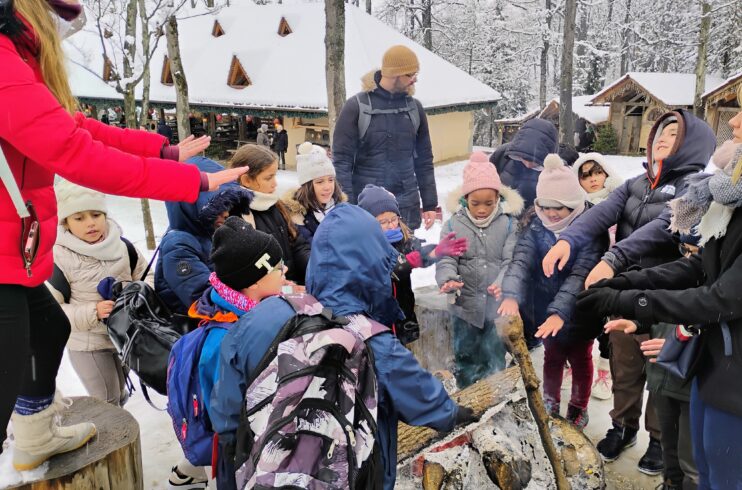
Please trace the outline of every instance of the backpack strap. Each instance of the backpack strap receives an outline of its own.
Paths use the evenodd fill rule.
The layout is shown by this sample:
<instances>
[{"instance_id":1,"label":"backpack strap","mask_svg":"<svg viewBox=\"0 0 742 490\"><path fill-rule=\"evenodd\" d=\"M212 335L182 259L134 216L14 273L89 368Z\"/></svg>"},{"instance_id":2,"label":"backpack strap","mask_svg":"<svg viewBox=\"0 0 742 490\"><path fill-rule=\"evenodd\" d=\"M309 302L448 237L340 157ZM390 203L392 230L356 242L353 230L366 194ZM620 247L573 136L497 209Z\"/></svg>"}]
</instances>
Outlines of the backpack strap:
<instances>
[{"instance_id":1,"label":"backpack strap","mask_svg":"<svg viewBox=\"0 0 742 490\"><path fill-rule=\"evenodd\" d=\"M413 97L407 95L408 115L410 118L414 128L415 135L417 135L421 122L421 119L419 111L418 106Z\"/></svg>"},{"instance_id":2,"label":"backpack strap","mask_svg":"<svg viewBox=\"0 0 742 490\"><path fill-rule=\"evenodd\" d=\"M71 295L71 288L69 283L64 274L57 264L54 262L52 275L50 279L48 279L49 284L62 294L65 303L69 303Z\"/></svg>"},{"instance_id":3,"label":"backpack strap","mask_svg":"<svg viewBox=\"0 0 742 490\"><path fill-rule=\"evenodd\" d=\"M359 114L357 123L358 129L358 137L359 141L363 141L370 125L373 109L368 92L361 92L355 96L359 107Z\"/></svg>"},{"instance_id":4,"label":"backpack strap","mask_svg":"<svg viewBox=\"0 0 742 490\"><path fill-rule=\"evenodd\" d=\"M134 279L133 275L138 261L138 254L136 249L134 245L127 239L122 236L121 239L124 243L126 247L129 261L130 269L130 273L133 279Z\"/></svg>"}]
</instances>

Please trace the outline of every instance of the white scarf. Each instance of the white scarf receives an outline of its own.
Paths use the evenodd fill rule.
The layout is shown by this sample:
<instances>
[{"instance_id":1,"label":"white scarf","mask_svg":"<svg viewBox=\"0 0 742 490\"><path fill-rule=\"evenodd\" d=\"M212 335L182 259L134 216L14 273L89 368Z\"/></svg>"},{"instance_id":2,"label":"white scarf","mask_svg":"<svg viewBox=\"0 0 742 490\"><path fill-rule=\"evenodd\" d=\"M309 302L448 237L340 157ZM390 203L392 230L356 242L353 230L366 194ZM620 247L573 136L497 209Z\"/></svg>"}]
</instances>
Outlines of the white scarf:
<instances>
[{"instance_id":1,"label":"white scarf","mask_svg":"<svg viewBox=\"0 0 742 490\"><path fill-rule=\"evenodd\" d=\"M606 199L610 193L610 190L606 187L604 187L598 191L591 193L587 193L587 199L590 203L594 204L598 204Z\"/></svg>"},{"instance_id":2,"label":"white scarf","mask_svg":"<svg viewBox=\"0 0 742 490\"><path fill-rule=\"evenodd\" d=\"M103 261L118 260L127 253L125 244L121 239L121 229L117 223L108 217L106 220L107 229L104 235L104 239L94 244L89 243L77 237L61 225L59 226L56 244L69 249L78 254Z\"/></svg>"},{"instance_id":3,"label":"white scarf","mask_svg":"<svg viewBox=\"0 0 742 490\"><path fill-rule=\"evenodd\" d=\"M324 209L320 211L315 210L313 213L314 217L316 218L318 223L321 223L326 216L332 209L335 205L334 199L332 199L324 205Z\"/></svg>"},{"instance_id":4,"label":"white scarf","mask_svg":"<svg viewBox=\"0 0 742 490\"><path fill-rule=\"evenodd\" d=\"M253 199L250 204L250 209L257 211L265 211L275 205L279 199L278 194L270 194L264 193L257 191L252 191L254 195Z\"/></svg>"},{"instance_id":5,"label":"white scarf","mask_svg":"<svg viewBox=\"0 0 742 490\"><path fill-rule=\"evenodd\" d=\"M480 228L487 228L498 214L500 210L499 208L499 204L495 208L495 209L488 217L480 219L475 218L470 212L466 206L464 209L469 220L477 227Z\"/></svg>"}]
</instances>

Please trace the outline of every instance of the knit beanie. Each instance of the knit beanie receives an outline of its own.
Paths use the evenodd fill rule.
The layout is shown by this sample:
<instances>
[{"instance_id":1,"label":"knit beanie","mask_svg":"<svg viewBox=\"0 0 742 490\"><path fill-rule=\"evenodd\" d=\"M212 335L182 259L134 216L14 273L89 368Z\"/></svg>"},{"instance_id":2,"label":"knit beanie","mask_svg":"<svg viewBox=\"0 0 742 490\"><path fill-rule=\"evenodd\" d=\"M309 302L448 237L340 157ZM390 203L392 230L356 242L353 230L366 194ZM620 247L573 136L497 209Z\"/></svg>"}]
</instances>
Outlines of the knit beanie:
<instances>
[{"instance_id":1,"label":"knit beanie","mask_svg":"<svg viewBox=\"0 0 742 490\"><path fill-rule=\"evenodd\" d=\"M282 250L276 239L271 235L257 230L240 217L230 216L213 234L211 259L214 265L214 270L219 280L234 290L239 291L253 285L272 270L282 259Z\"/></svg>"},{"instance_id":2,"label":"knit beanie","mask_svg":"<svg viewBox=\"0 0 742 490\"><path fill-rule=\"evenodd\" d=\"M536 197L535 202L538 206L547 207L554 207L565 206L571 209L575 209L585 202L587 195L580 185L578 178L574 171L565 165L561 158L556 154L552 153L547 156L544 161L544 169L539 176L536 188Z\"/></svg>"},{"instance_id":3,"label":"knit beanie","mask_svg":"<svg viewBox=\"0 0 742 490\"><path fill-rule=\"evenodd\" d=\"M66 180L60 180L54 186L57 202L57 207L59 224L63 224L66 218L76 213L92 210L99 211L107 214L106 196L104 194L94 190L83 187Z\"/></svg>"},{"instance_id":4,"label":"knit beanie","mask_svg":"<svg viewBox=\"0 0 742 490\"><path fill-rule=\"evenodd\" d=\"M400 214L398 204L394 195L382 187L371 184L367 184L363 191L359 195L357 201L359 206L375 217L385 212L392 212L398 215Z\"/></svg>"},{"instance_id":5,"label":"knit beanie","mask_svg":"<svg viewBox=\"0 0 742 490\"><path fill-rule=\"evenodd\" d=\"M469 160L463 171L463 179L462 194L466 196L474 191L482 189L492 189L499 192L502 185L499 175L494 165L489 162L487 155L482 152L473 152Z\"/></svg>"},{"instance_id":6,"label":"knit beanie","mask_svg":"<svg viewBox=\"0 0 742 490\"><path fill-rule=\"evenodd\" d=\"M336 172L333 164L324 148L307 142L303 142L298 148L298 154L296 158L297 164L297 170L299 185L312 181L313 179L325 176L335 176Z\"/></svg>"},{"instance_id":7,"label":"knit beanie","mask_svg":"<svg viewBox=\"0 0 742 490\"><path fill-rule=\"evenodd\" d=\"M401 45L395 45L388 49L383 56L381 72L382 76L387 77L396 77L408 74L419 72L419 63L416 54L408 47Z\"/></svg>"}]
</instances>

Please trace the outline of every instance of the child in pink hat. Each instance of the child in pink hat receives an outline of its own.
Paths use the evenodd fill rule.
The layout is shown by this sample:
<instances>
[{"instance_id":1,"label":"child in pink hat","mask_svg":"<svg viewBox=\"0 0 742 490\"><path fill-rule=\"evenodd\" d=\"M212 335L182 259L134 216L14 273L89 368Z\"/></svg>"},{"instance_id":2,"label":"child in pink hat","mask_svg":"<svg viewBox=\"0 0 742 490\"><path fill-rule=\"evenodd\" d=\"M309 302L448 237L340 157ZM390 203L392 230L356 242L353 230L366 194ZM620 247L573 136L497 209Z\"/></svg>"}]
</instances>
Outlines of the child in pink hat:
<instances>
[{"instance_id":1,"label":"child in pink hat","mask_svg":"<svg viewBox=\"0 0 742 490\"><path fill-rule=\"evenodd\" d=\"M458 209L444 225L441 234L442 238L453 232L460 238L467 238L469 249L459 257L444 257L436 264L436 279L442 293L449 294L449 308L454 334L455 374L459 388L465 387L505 367L505 345L498 336L494 325L499 299L500 284L511 259L516 240L517 218L523 208L523 200L517 192L503 185L495 168L484 153L474 152L463 172L463 186L452 194Z\"/></svg>"},{"instance_id":2,"label":"child in pink hat","mask_svg":"<svg viewBox=\"0 0 742 490\"><path fill-rule=\"evenodd\" d=\"M542 260L561 234L590 204L575 172L565 166L557 154L549 154L544 161L544 169L538 178L534 211L524 224L513 255L513 259L503 281L502 290L503 300L499 310L502 315L519 315L521 311L533 311L538 330L534 336L542 338L545 346L543 380L544 402L551 415L559 415L561 390L565 365L568 361L572 369L572 389L566 418L581 430L588 422L587 408L591 390L593 373L592 354L593 339L585 341L573 332L573 311L577 294L583 290L585 278L607 248L609 239L606 234L580 250L557 275L547 278L541 267Z\"/></svg>"}]
</instances>

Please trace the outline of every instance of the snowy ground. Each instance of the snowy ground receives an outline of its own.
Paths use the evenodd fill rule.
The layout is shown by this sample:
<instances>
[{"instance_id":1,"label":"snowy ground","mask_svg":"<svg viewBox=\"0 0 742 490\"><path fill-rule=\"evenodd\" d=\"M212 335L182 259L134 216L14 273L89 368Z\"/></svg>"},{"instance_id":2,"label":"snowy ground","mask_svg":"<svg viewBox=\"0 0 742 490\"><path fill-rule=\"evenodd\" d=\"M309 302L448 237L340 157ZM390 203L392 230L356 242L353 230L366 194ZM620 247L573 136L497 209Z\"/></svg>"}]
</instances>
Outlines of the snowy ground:
<instances>
[{"instance_id":1,"label":"snowy ground","mask_svg":"<svg viewBox=\"0 0 742 490\"><path fill-rule=\"evenodd\" d=\"M138 390L125 407L139 421L142 437L142 455L144 475L144 489L168 489L167 480L171 467L182 458L182 453L174 435L169 416L164 412L158 412L148 405ZM660 480L645 477L636 471L636 463L646 449L648 441L646 432L641 431L639 438L639 443L622 458L608 467L608 474L618 474L616 483L608 488L629 489L654 488ZM144 251L144 232L141 222L141 210L138 200L109 196L110 215L123 227L126 236ZM466 162L462 161L438 167L435 172L439 199L446 219L451 211L444 208L449 193L461 184L462 169ZM607 412L612 408L610 400L603 402L591 400L590 409L591 420L586 432L596 442L602 437L611 423ZM87 395L65 354L57 380L58 388L67 396ZM13 470L10 461L11 451L5 451L0 457L0 488L17 484L37 476L32 472L20 474ZM609 156L608 160L612 167L624 177L629 177L639 174L642 170L640 157ZM155 230L159 238L168 226L164 204L152 201L151 206ZM413 271L413 285L417 287L434 284L434 268ZM296 173L289 171L279 171L279 193L296 186ZM440 233L441 223L437 222L430 230L420 230L415 234L436 244ZM153 392L153 402L160 407L165 407L166 399ZM542 363L543 349L538 349L535 360L538 368Z\"/></svg>"}]
</instances>

